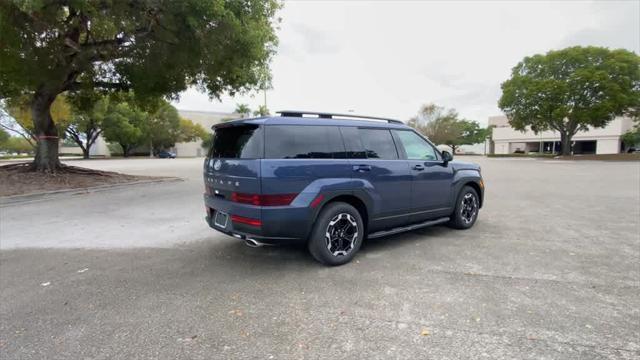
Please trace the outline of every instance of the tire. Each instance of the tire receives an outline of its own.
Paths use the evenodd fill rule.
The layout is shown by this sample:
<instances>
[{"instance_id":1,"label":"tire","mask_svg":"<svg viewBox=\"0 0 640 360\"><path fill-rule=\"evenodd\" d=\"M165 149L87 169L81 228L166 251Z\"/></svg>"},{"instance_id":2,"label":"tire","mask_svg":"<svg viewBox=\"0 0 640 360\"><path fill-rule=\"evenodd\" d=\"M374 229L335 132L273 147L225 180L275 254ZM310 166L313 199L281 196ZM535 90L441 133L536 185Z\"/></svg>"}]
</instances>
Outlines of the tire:
<instances>
[{"instance_id":1,"label":"tire","mask_svg":"<svg viewBox=\"0 0 640 360\"><path fill-rule=\"evenodd\" d=\"M321 263L330 266L342 265L351 261L360 248L364 238L364 225L360 213L352 206L346 203L340 202L334 202L326 205L319 214L314 224L308 243L308 247L309 251L314 258ZM333 241L329 242L328 237L333 237Z\"/></svg>"},{"instance_id":2,"label":"tire","mask_svg":"<svg viewBox=\"0 0 640 360\"><path fill-rule=\"evenodd\" d=\"M464 186L458 195L456 202L455 209L448 224L451 227L458 229L469 229L474 225L478 217L480 200L476 190L469 186Z\"/></svg>"}]
</instances>

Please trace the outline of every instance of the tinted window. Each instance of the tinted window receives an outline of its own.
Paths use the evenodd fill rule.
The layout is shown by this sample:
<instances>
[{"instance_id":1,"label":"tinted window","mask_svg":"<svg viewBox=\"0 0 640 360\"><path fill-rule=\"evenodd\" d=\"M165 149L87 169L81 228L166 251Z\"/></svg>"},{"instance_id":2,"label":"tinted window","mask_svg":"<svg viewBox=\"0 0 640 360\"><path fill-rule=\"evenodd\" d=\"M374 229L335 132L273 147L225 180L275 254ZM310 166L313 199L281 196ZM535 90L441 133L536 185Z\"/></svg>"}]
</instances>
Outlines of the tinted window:
<instances>
[{"instance_id":1,"label":"tinted window","mask_svg":"<svg viewBox=\"0 0 640 360\"><path fill-rule=\"evenodd\" d=\"M215 128L212 145L209 156L213 158L261 158L263 146L262 137L262 133L259 126L255 125L239 125L219 128Z\"/></svg>"},{"instance_id":2,"label":"tinted window","mask_svg":"<svg viewBox=\"0 0 640 360\"><path fill-rule=\"evenodd\" d=\"M358 128L354 127L340 127L341 132L344 140L344 144L347 152L346 156L349 158L365 158L365 154Z\"/></svg>"},{"instance_id":3,"label":"tinted window","mask_svg":"<svg viewBox=\"0 0 640 360\"><path fill-rule=\"evenodd\" d=\"M337 127L321 126L295 126L289 125L285 126L274 125L265 127L266 137L265 158L278 159L312 158L316 159L329 158L345 158L345 151L341 136Z\"/></svg>"},{"instance_id":4,"label":"tinted window","mask_svg":"<svg viewBox=\"0 0 640 360\"><path fill-rule=\"evenodd\" d=\"M366 158L387 159L398 159L398 156L392 136L389 130L385 129L359 129L360 135L366 154Z\"/></svg>"},{"instance_id":5,"label":"tinted window","mask_svg":"<svg viewBox=\"0 0 640 360\"><path fill-rule=\"evenodd\" d=\"M407 155L407 159L414 160L438 160L434 147L418 135L412 131L395 131Z\"/></svg>"}]
</instances>

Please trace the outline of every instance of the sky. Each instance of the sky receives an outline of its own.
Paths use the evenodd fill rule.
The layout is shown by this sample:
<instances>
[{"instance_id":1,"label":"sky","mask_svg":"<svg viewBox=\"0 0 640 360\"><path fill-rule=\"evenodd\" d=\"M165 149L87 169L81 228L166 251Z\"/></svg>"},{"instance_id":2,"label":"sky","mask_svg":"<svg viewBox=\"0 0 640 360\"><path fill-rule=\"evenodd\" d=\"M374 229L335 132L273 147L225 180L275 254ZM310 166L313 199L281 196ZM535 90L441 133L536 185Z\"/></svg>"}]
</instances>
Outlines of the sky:
<instances>
[{"instance_id":1,"label":"sky","mask_svg":"<svg viewBox=\"0 0 640 360\"><path fill-rule=\"evenodd\" d=\"M272 61L273 88L267 92L267 105L271 112L288 109L360 114L396 118L406 121L418 112L422 104L433 102L444 107L456 109L462 117L486 124L488 116L501 114L497 102L501 94L500 83L508 79L512 67L527 56L575 45L589 45L628 49L640 55L640 0L614 1L324 1L286 1L278 16L282 19L278 31L279 41L278 50ZM212 100L205 94L189 88L174 104L178 109L232 112L238 103L245 103L254 109L264 102L263 94L254 92L234 97L222 96L220 100Z\"/></svg>"}]
</instances>

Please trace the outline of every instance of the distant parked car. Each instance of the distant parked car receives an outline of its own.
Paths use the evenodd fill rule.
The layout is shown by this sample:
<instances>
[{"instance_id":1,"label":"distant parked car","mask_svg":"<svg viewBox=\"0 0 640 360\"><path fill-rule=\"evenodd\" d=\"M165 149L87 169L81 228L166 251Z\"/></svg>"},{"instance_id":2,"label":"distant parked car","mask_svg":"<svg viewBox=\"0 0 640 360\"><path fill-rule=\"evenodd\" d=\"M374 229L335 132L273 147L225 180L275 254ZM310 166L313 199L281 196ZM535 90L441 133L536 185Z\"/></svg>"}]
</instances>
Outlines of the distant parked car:
<instances>
[{"instance_id":1,"label":"distant parked car","mask_svg":"<svg viewBox=\"0 0 640 360\"><path fill-rule=\"evenodd\" d=\"M157 156L160 158L176 158L176 154L172 152L166 151L163 150L163 151L158 152Z\"/></svg>"}]
</instances>

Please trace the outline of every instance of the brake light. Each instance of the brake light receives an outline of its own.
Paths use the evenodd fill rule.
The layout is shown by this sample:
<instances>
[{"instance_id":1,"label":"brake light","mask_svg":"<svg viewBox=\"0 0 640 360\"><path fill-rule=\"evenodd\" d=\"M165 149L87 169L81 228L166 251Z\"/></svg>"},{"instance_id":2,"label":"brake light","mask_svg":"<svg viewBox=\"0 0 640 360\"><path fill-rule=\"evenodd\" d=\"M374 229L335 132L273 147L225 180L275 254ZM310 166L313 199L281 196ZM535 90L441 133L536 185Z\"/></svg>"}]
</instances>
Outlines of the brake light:
<instances>
[{"instance_id":1,"label":"brake light","mask_svg":"<svg viewBox=\"0 0 640 360\"><path fill-rule=\"evenodd\" d=\"M261 227L261 220L257 219L248 218L236 215L231 215L231 218L232 222L244 224L257 227Z\"/></svg>"},{"instance_id":2,"label":"brake light","mask_svg":"<svg viewBox=\"0 0 640 360\"><path fill-rule=\"evenodd\" d=\"M260 200L259 195L253 194L246 194L233 192L231 197L231 201L236 202L249 204L256 205L260 205Z\"/></svg>"},{"instance_id":3,"label":"brake light","mask_svg":"<svg viewBox=\"0 0 640 360\"><path fill-rule=\"evenodd\" d=\"M265 195L251 194L239 193L233 192L231 196L231 201L259 206L282 206L289 205L295 198L298 194L273 194Z\"/></svg>"}]
</instances>

